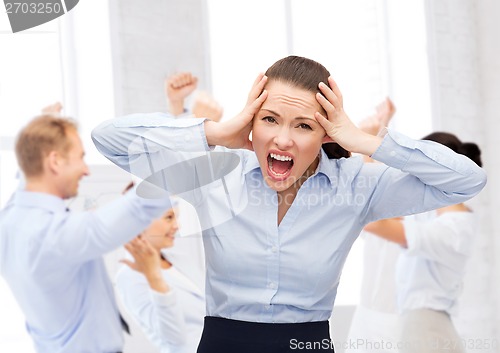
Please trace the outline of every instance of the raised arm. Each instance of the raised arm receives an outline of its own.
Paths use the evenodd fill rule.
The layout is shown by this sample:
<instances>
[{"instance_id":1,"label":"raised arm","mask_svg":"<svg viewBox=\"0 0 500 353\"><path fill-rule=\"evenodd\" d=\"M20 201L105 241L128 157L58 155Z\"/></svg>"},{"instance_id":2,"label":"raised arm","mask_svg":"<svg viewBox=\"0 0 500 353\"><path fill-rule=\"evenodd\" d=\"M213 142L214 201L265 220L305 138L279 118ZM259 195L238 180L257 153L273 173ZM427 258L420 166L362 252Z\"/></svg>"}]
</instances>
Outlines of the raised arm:
<instances>
[{"instance_id":1,"label":"raised arm","mask_svg":"<svg viewBox=\"0 0 500 353\"><path fill-rule=\"evenodd\" d=\"M449 266L455 266L460 267L464 260L470 255L475 236L476 228L476 220L474 215L462 204L442 208L437 211L438 216L434 218L426 220L420 220L418 216L401 219L387 219L369 223L364 229L387 240L395 242L407 248L407 254L417 256Z\"/></svg>"},{"instance_id":2,"label":"raised arm","mask_svg":"<svg viewBox=\"0 0 500 353\"><path fill-rule=\"evenodd\" d=\"M247 105L240 114L229 120L222 122L216 122L203 119L175 119L169 115L160 113L148 114L135 114L106 121L94 129L92 133L92 138L98 150L106 157L125 170L138 176L144 178L186 159L187 158L178 152L210 152L210 146L221 146L233 149L247 148L252 150L252 145L249 139L253 117L266 98L267 94L263 89L266 79L263 75L259 75L249 95Z\"/></svg>"},{"instance_id":3,"label":"raised arm","mask_svg":"<svg viewBox=\"0 0 500 353\"><path fill-rule=\"evenodd\" d=\"M486 173L475 162L463 155L458 154L443 145L430 141L413 140L388 128L385 137L373 136L356 127L344 112L341 92L331 77L329 83L331 88L321 82L319 86L321 93L317 93L317 99L326 112L327 117L318 112L315 117L323 127L327 135L325 139L336 142L346 150L369 156L385 165L374 163L364 164L349 190L344 191L358 197L358 202L364 205L360 220L363 225L380 219L398 217L422 212L464 202L478 194L486 184ZM342 181L344 184L351 177L345 174Z\"/></svg>"},{"instance_id":4,"label":"raised arm","mask_svg":"<svg viewBox=\"0 0 500 353\"><path fill-rule=\"evenodd\" d=\"M80 264L89 260L97 258L129 241L143 230L151 221L171 206L170 198L162 198L153 200L143 199L135 194L135 190L131 190L128 194L93 211L61 214L49 226L54 230L47 233L46 241L40 245L40 259L34 257L33 261L40 261L44 266L61 268L61 258L67 264Z\"/></svg>"},{"instance_id":5,"label":"raised arm","mask_svg":"<svg viewBox=\"0 0 500 353\"><path fill-rule=\"evenodd\" d=\"M361 130L371 135L375 136L379 134L384 128L388 127L389 123L394 115L396 111L394 103L388 97L377 105L375 113L367 117L360 122L358 126ZM364 161L369 163L374 161L370 156L363 155Z\"/></svg>"},{"instance_id":6,"label":"raised arm","mask_svg":"<svg viewBox=\"0 0 500 353\"><path fill-rule=\"evenodd\" d=\"M56 102L54 103L49 105L42 108L41 112L44 114L52 114L58 116L60 116L63 108L62 104L60 102Z\"/></svg>"},{"instance_id":7,"label":"raised arm","mask_svg":"<svg viewBox=\"0 0 500 353\"><path fill-rule=\"evenodd\" d=\"M116 278L116 288L126 310L140 325L144 330L150 332L155 338L161 342L162 346L169 346L173 347L182 345L186 343L188 338L186 333L185 322L175 289L167 293L156 292L150 288L145 277L128 269L122 268Z\"/></svg>"},{"instance_id":8,"label":"raised arm","mask_svg":"<svg viewBox=\"0 0 500 353\"><path fill-rule=\"evenodd\" d=\"M185 108L184 106L186 98L196 89L198 80L197 78L189 72L182 72L173 75L167 78L164 83L165 92L169 111L172 115L177 116L183 113Z\"/></svg>"},{"instance_id":9,"label":"raised arm","mask_svg":"<svg viewBox=\"0 0 500 353\"><path fill-rule=\"evenodd\" d=\"M223 109L217 101L207 92L202 91L196 94L192 109L194 117L201 118L207 118L218 123L221 119L223 114Z\"/></svg>"},{"instance_id":10,"label":"raised arm","mask_svg":"<svg viewBox=\"0 0 500 353\"><path fill-rule=\"evenodd\" d=\"M376 235L387 240L394 242L404 247L407 247L407 242L404 229L403 223L401 218L394 218L390 219L385 219L369 223L364 228L364 230Z\"/></svg>"}]
</instances>

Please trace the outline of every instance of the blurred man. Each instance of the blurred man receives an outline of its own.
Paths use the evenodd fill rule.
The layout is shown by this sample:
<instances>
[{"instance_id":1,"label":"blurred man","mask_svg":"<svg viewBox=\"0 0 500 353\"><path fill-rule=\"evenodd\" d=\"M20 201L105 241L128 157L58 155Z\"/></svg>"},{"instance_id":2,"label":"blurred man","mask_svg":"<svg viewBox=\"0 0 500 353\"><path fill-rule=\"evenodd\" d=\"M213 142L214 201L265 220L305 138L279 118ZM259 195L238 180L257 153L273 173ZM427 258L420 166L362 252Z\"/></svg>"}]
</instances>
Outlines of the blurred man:
<instances>
[{"instance_id":1,"label":"blurred man","mask_svg":"<svg viewBox=\"0 0 500 353\"><path fill-rule=\"evenodd\" d=\"M121 352L123 345L123 324L116 305L113 289L105 268L102 255L131 240L170 205L169 199L157 200L143 200L132 191L118 200L92 212L71 213L66 208L64 200L76 196L80 179L89 174L89 169L84 160L84 151L74 121L52 115L43 115L34 119L20 132L16 144L16 157L26 180L25 188L16 192L0 218L0 274L5 278L26 318L26 327L34 342L36 351L40 353L62 353L91 352L100 353Z\"/></svg>"}]
</instances>

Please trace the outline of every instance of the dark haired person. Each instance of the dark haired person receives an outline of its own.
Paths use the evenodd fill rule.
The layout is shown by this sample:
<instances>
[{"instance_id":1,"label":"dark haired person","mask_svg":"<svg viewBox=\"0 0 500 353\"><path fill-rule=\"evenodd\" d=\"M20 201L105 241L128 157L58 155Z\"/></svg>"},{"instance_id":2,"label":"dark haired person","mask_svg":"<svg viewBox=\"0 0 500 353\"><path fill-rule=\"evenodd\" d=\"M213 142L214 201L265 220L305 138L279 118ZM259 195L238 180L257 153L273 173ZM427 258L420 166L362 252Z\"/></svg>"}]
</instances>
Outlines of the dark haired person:
<instances>
[{"instance_id":1,"label":"dark haired person","mask_svg":"<svg viewBox=\"0 0 500 353\"><path fill-rule=\"evenodd\" d=\"M404 247L396 264L396 283L397 305L401 315L399 320L401 352L407 353L428 352L443 353L447 352L458 353L465 353L461 339L455 329L449 316L457 311L457 300L461 292L467 261L471 254L478 226L478 219L472 210L463 203L442 207L436 210L400 219L385 219L368 224L365 229L370 232ZM421 139L427 141L433 141L448 147L455 152L466 156L480 167L482 166L480 148L474 143L462 143L455 135L445 132L435 132Z\"/></svg>"}]
</instances>

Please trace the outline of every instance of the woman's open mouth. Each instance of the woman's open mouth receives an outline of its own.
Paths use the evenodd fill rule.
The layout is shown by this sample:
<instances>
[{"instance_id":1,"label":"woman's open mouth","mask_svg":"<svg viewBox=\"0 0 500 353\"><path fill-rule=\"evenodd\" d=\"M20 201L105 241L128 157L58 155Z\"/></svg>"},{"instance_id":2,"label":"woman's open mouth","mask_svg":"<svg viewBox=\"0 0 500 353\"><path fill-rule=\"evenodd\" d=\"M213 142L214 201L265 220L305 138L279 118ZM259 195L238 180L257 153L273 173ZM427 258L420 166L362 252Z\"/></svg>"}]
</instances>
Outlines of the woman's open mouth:
<instances>
[{"instance_id":1,"label":"woman's open mouth","mask_svg":"<svg viewBox=\"0 0 500 353\"><path fill-rule=\"evenodd\" d=\"M267 157L268 167L268 174L273 181L282 181L286 179L290 174L294 164L293 158L288 154L271 152Z\"/></svg>"}]
</instances>

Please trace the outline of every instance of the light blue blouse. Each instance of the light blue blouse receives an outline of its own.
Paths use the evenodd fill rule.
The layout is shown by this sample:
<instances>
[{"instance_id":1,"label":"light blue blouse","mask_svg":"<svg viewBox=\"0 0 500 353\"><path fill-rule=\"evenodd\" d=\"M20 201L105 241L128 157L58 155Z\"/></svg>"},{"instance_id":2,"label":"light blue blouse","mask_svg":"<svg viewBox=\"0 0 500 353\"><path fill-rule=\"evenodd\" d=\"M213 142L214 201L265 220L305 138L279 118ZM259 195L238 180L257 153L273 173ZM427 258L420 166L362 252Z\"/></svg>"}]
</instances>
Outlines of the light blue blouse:
<instances>
[{"instance_id":1,"label":"light blue blouse","mask_svg":"<svg viewBox=\"0 0 500 353\"><path fill-rule=\"evenodd\" d=\"M265 184L255 153L245 150L212 149L206 142L203 119L174 119L163 113L132 115L104 122L93 131L92 137L99 151L117 165L185 199L196 207L203 233L207 265L206 295L208 315L255 322L288 323L327 320L331 314L343 265L351 246L365 224L378 219L412 214L462 202L476 195L486 184L485 172L469 159L433 142L413 140L390 130L372 157L387 166L377 163L366 164L358 157L330 161L323 152L316 173L305 181L281 223L277 224L278 194Z\"/></svg>"}]
</instances>

